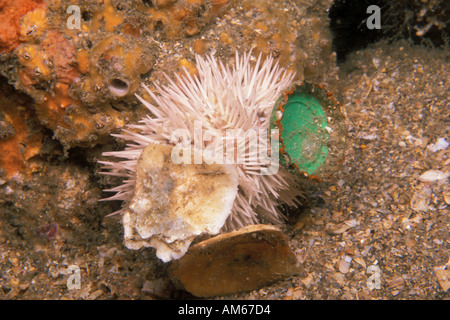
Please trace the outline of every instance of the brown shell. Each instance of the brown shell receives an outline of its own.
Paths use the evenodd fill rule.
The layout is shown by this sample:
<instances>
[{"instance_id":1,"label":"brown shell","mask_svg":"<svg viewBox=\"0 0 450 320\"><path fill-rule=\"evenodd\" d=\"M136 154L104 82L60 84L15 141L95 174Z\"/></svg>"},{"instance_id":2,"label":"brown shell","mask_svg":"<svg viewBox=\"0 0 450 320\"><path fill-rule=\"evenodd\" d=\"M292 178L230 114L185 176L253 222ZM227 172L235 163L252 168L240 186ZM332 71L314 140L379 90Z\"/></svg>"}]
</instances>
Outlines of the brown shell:
<instances>
[{"instance_id":1,"label":"brown shell","mask_svg":"<svg viewBox=\"0 0 450 320\"><path fill-rule=\"evenodd\" d=\"M294 274L298 272L297 261L294 253L289 246L287 236L276 227L269 225L251 225L240 230L220 235L193 245L184 257L173 262L169 269L171 275L174 281L180 284L186 290L197 297L207 297L225 295L258 289L272 282Z\"/></svg>"}]
</instances>

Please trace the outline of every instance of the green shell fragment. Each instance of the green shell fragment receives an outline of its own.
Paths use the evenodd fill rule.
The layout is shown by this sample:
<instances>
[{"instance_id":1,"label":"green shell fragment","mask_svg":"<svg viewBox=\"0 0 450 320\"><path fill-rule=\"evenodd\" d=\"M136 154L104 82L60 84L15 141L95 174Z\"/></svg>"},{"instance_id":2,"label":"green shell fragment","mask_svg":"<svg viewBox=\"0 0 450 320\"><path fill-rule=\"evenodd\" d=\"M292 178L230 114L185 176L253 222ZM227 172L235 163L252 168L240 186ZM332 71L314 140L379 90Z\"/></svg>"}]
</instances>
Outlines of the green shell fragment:
<instances>
[{"instance_id":1,"label":"green shell fragment","mask_svg":"<svg viewBox=\"0 0 450 320\"><path fill-rule=\"evenodd\" d=\"M325 91L309 83L305 83L284 94L277 102L272 112L271 119L271 128L278 128L280 135L280 144L279 148L280 156L280 164L289 169L296 169L298 172L310 175L314 174L323 167L330 152L330 129L328 121L330 114L330 110L335 107L334 102L330 100Z\"/></svg>"},{"instance_id":2,"label":"green shell fragment","mask_svg":"<svg viewBox=\"0 0 450 320\"><path fill-rule=\"evenodd\" d=\"M290 95L288 100L284 107L283 117L280 121L282 128L281 138L284 144L284 150L289 156L291 163L295 164L300 171L310 174L314 173L323 165L328 154L328 148L327 144L329 137L327 130L327 119L323 110L316 98L304 92L295 92Z\"/></svg>"}]
</instances>

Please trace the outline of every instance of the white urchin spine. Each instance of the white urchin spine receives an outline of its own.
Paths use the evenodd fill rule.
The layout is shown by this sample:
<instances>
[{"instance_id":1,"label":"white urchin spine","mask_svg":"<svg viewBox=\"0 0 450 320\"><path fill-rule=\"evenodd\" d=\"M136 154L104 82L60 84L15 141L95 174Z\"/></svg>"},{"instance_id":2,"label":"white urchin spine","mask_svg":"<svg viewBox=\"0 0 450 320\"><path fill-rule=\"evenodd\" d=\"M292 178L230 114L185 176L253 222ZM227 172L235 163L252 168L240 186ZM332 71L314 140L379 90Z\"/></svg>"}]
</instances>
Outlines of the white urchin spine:
<instances>
[{"instance_id":1,"label":"white urchin spine","mask_svg":"<svg viewBox=\"0 0 450 320\"><path fill-rule=\"evenodd\" d=\"M194 135L194 121L201 121L203 131L209 130L222 137L227 129L240 129L244 131L254 129L269 130L269 120L273 106L282 93L293 82L294 74L278 66L271 56L262 62L260 55L253 67L251 63L251 52L240 56L237 52L235 65L231 67L218 62L212 55L204 58L196 54L198 76L193 76L186 71L182 76L176 75L176 82L167 76L168 86L155 85L158 94L154 94L149 88L144 85L145 89L153 100L154 105L137 95L138 99L144 104L153 116L147 116L135 125L129 125L127 130L113 136L130 141L123 151L104 152L104 156L116 158L112 161L101 162L107 171L102 173L124 178L123 184L114 188L106 190L117 194L104 200L130 200L133 194L137 161L143 149L150 143L173 145L172 134L176 129L185 129ZM259 223L262 219L267 222L277 224L281 222L281 215L277 208L279 202L294 205L298 204L297 196L302 195L296 186L295 178L281 168L275 175L259 175L261 164L257 161L250 161L242 165L238 164L239 188L232 211L225 226L227 230L236 229L246 225ZM251 154L247 160L252 158Z\"/></svg>"}]
</instances>

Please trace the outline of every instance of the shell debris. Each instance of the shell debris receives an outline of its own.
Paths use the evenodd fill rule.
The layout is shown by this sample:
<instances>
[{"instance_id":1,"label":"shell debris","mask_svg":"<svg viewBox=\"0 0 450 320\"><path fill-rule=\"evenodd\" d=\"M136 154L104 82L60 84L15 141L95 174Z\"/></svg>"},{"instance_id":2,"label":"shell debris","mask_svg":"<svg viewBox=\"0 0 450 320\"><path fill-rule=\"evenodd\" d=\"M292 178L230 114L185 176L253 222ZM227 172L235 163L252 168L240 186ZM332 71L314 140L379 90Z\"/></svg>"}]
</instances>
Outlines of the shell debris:
<instances>
[{"instance_id":1,"label":"shell debris","mask_svg":"<svg viewBox=\"0 0 450 320\"><path fill-rule=\"evenodd\" d=\"M230 294L254 290L282 278L296 274L299 270L296 257L289 245L287 236L277 227L269 225L252 225L237 231L226 233L193 245L185 256L173 262L169 269L170 274L174 281L186 290L198 297L207 297Z\"/></svg>"},{"instance_id":2,"label":"shell debris","mask_svg":"<svg viewBox=\"0 0 450 320\"><path fill-rule=\"evenodd\" d=\"M144 149L137 163L136 186L133 197L127 210L124 211L123 220L125 244L129 249L137 249L150 246L156 248L156 255L165 262L179 258L185 254L194 238L199 235L205 233L214 235L219 233L229 215L236 196L238 179L236 170L232 167L224 165L188 164L176 165L171 160L171 153L173 148L168 146L152 144Z\"/></svg>"}]
</instances>

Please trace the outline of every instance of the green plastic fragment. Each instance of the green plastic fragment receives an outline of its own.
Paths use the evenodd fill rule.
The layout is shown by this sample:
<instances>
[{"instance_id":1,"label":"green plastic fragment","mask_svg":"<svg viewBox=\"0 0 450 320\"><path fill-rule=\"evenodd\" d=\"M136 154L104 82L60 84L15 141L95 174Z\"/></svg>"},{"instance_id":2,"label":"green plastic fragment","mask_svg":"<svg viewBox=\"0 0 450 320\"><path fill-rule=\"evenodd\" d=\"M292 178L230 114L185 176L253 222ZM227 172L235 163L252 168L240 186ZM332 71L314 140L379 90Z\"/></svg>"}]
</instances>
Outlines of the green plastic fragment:
<instances>
[{"instance_id":1,"label":"green plastic fragment","mask_svg":"<svg viewBox=\"0 0 450 320\"><path fill-rule=\"evenodd\" d=\"M296 166L300 172L305 172L309 174L314 174L325 162L329 151L328 148L329 135L327 129L327 118L321 105L312 93L295 90L288 96L287 102L282 107L282 114L278 103L273 112L278 114L277 128L281 123L281 133L280 148L282 147L281 140L284 145L284 153L288 155L287 160L280 154L280 160L281 164L286 166ZM277 117L275 114L272 117L272 123ZM280 114L282 117L280 121Z\"/></svg>"}]
</instances>

